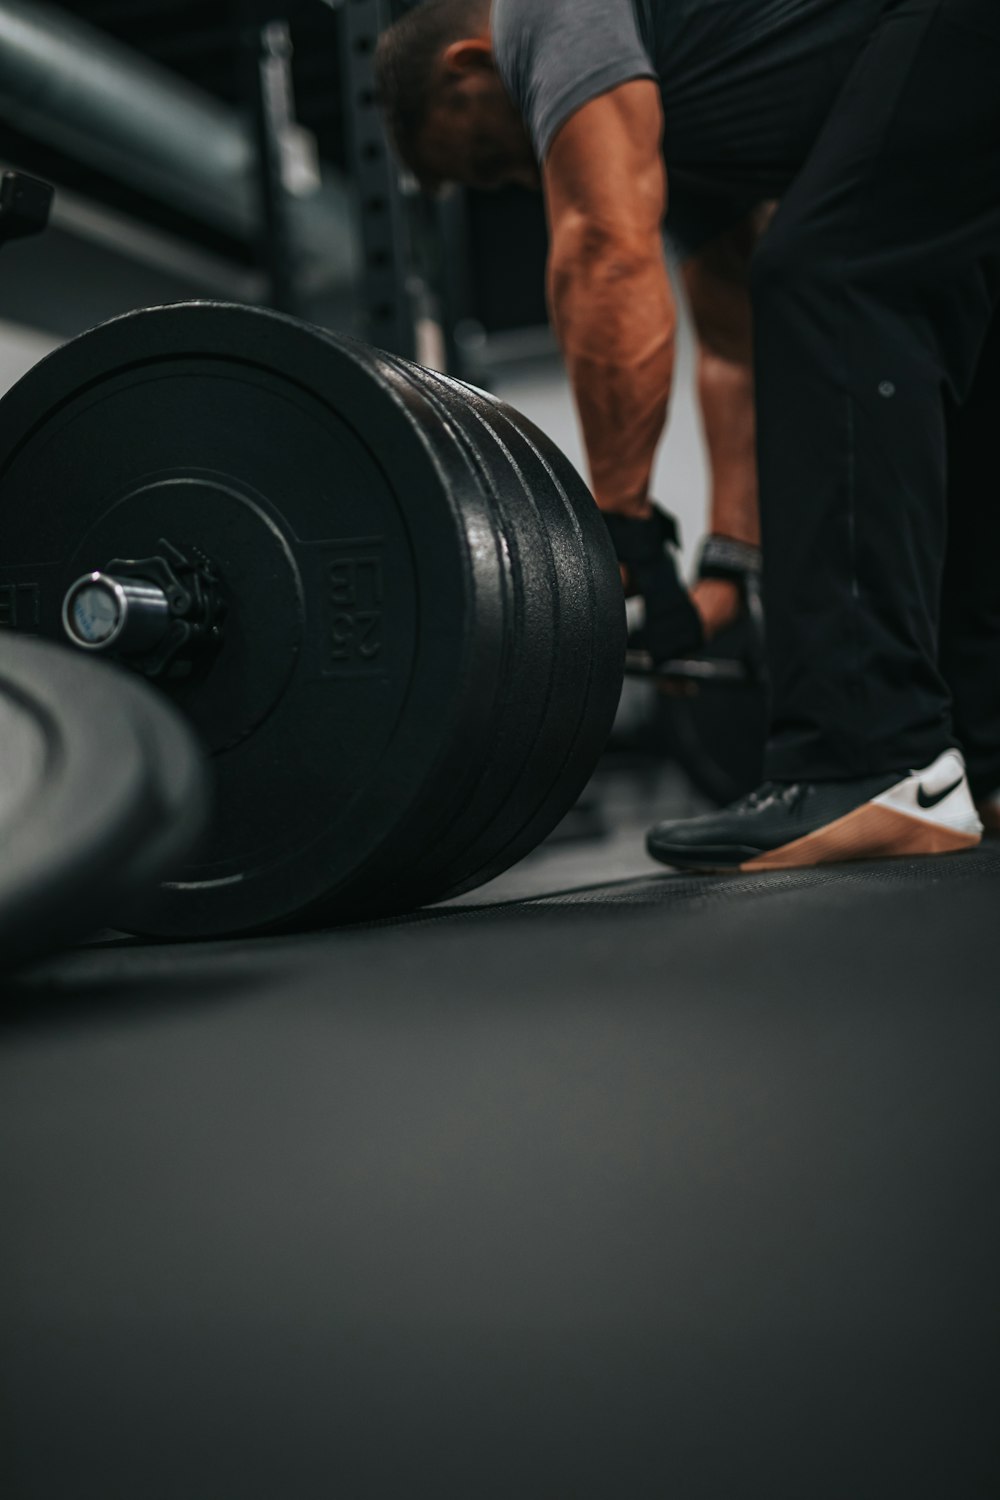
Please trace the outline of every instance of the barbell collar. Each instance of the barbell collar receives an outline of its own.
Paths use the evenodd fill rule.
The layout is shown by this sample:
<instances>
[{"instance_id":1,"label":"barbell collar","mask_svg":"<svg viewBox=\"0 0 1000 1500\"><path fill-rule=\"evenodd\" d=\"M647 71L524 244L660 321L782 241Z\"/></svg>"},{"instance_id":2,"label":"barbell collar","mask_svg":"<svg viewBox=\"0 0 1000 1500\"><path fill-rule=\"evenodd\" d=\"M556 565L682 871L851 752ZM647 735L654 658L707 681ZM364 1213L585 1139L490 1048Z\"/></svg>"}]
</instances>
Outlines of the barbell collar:
<instances>
[{"instance_id":1,"label":"barbell collar","mask_svg":"<svg viewBox=\"0 0 1000 1500\"><path fill-rule=\"evenodd\" d=\"M73 584L66 594L62 609L63 628L71 642L81 649L118 655L139 655L159 645L170 625L172 616L170 604L164 591L153 582L138 578L121 578L99 570L84 575Z\"/></svg>"}]
</instances>

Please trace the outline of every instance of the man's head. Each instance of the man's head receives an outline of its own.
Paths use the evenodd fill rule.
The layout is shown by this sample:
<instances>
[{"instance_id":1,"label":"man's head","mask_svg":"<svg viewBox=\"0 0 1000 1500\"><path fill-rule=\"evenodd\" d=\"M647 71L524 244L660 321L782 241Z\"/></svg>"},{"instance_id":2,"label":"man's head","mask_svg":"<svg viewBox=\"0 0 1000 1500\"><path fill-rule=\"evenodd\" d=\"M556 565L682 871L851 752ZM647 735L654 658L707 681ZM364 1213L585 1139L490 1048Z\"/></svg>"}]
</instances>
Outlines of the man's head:
<instances>
[{"instance_id":1,"label":"man's head","mask_svg":"<svg viewBox=\"0 0 1000 1500\"><path fill-rule=\"evenodd\" d=\"M424 0L380 36L375 59L377 89L390 134L399 155L425 187L432 189L450 182L487 189L514 182L537 187L538 173L528 135L495 70L489 36L490 0Z\"/></svg>"}]
</instances>

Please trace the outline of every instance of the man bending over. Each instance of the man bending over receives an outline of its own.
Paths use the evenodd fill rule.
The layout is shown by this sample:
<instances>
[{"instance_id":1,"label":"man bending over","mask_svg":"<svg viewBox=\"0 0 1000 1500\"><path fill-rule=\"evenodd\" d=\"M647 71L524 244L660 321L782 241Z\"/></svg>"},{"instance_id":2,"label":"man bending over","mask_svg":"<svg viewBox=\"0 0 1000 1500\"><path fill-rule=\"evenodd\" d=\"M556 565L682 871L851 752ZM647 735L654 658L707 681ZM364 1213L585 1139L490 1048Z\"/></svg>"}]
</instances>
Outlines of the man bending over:
<instances>
[{"instance_id":1,"label":"man bending over","mask_svg":"<svg viewBox=\"0 0 1000 1500\"><path fill-rule=\"evenodd\" d=\"M950 853L981 838L960 743L980 798L1000 789L1000 612L994 560L1000 553L1000 506L974 477L991 466L991 426L1000 414L1000 13L993 0L545 0L425 0L380 41L379 85L398 152L424 184L542 183L550 229L549 304L578 405L594 489L625 567L645 595L657 639L691 645L712 621L690 603L665 549L669 528L647 493L672 381L675 311L662 248L663 220L711 267L754 238L747 219L766 200L782 200L751 261L758 453L772 706L767 784L727 811L653 829L649 849L666 863L693 868L772 868L878 855ZM746 409L747 389L724 396L724 411Z\"/></svg>"}]
</instances>

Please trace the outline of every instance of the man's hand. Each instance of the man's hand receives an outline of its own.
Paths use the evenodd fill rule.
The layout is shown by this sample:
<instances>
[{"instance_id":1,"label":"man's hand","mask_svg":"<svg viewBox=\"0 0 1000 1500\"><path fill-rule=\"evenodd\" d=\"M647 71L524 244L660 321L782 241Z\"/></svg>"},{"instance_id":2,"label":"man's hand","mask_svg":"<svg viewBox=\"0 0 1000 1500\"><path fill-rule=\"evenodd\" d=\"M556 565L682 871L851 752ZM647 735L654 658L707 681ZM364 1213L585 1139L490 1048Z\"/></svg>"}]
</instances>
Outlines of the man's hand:
<instances>
[{"instance_id":1,"label":"man's hand","mask_svg":"<svg viewBox=\"0 0 1000 1500\"><path fill-rule=\"evenodd\" d=\"M558 133L544 165L543 177L550 236L548 287L551 317L565 357L580 416L596 498L603 509L639 516L649 515L648 489L654 456L665 422L673 372L676 314L662 247L661 227L666 208L666 174L661 152L662 112L658 87L649 79L624 84L584 106Z\"/></svg>"}]
</instances>

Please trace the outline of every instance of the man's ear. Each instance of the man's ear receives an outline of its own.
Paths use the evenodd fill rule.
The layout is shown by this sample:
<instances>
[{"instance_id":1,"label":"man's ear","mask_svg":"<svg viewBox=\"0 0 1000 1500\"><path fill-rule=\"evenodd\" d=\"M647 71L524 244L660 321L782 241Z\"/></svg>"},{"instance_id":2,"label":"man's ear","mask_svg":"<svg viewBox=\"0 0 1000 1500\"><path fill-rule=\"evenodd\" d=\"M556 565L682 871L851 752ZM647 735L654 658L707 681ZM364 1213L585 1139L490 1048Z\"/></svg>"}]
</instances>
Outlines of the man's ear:
<instances>
[{"instance_id":1,"label":"man's ear","mask_svg":"<svg viewBox=\"0 0 1000 1500\"><path fill-rule=\"evenodd\" d=\"M490 41L487 37L472 37L452 42L445 50L442 58L446 74L465 76L479 72L495 71Z\"/></svg>"}]
</instances>

